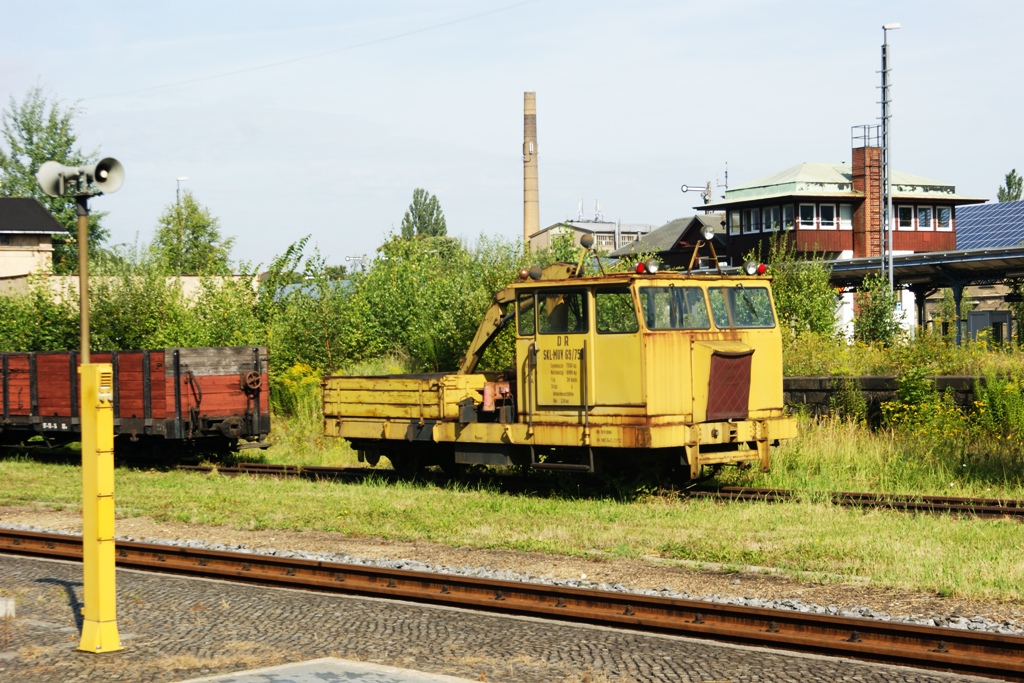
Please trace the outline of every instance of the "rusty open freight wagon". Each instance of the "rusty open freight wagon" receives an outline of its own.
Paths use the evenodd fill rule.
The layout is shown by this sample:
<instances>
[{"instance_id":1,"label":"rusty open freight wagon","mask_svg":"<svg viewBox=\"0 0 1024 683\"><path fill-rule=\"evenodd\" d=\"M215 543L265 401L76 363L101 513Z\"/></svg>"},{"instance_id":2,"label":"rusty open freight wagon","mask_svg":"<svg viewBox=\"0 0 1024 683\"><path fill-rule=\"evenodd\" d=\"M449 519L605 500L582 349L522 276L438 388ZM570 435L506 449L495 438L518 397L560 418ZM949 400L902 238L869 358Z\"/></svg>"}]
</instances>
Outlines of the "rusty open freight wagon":
<instances>
[{"instance_id":1,"label":"rusty open freight wagon","mask_svg":"<svg viewBox=\"0 0 1024 683\"><path fill-rule=\"evenodd\" d=\"M270 428L267 347L174 348L91 353L91 362L112 364L115 449L119 454L164 456L175 451L223 454L248 446L263 447ZM46 445L61 445L78 441L80 430L79 416L78 351L0 353L2 420L0 424L0 443L7 445L23 443L38 435Z\"/></svg>"}]
</instances>

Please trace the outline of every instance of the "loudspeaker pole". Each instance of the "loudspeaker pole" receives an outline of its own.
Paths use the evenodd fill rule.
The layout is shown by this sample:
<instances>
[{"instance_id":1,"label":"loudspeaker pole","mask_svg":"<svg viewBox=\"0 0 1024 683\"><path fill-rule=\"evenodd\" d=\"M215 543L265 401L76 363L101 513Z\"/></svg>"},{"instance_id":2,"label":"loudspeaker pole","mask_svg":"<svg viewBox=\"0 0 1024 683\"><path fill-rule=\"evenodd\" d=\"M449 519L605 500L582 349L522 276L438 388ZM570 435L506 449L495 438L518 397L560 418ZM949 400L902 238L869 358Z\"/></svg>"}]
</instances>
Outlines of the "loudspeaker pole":
<instances>
[{"instance_id":1,"label":"loudspeaker pole","mask_svg":"<svg viewBox=\"0 0 1024 683\"><path fill-rule=\"evenodd\" d=\"M62 197L68 187L73 187L76 205L80 308L79 414L83 489L82 524L83 572L83 623L78 650L96 653L114 652L122 649L116 617L116 577L114 531L115 512L114 497L113 371L111 363L91 363L88 270L89 197L118 190L123 182L123 169L116 159L107 158L92 166L80 168L63 166L53 161L43 163L37 176L41 188L50 196ZM90 191L90 185L94 185L99 189Z\"/></svg>"},{"instance_id":2,"label":"loudspeaker pole","mask_svg":"<svg viewBox=\"0 0 1024 683\"><path fill-rule=\"evenodd\" d=\"M78 650L97 653L118 651L122 649L116 618L116 570L114 528L115 521L113 437L113 378L112 363L90 363L90 332L88 268L88 195L76 195L80 304L80 417L83 494L83 626Z\"/></svg>"},{"instance_id":3,"label":"loudspeaker pole","mask_svg":"<svg viewBox=\"0 0 1024 683\"><path fill-rule=\"evenodd\" d=\"M76 195L78 265L80 304L80 354L81 364L85 365L90 363L90 328L88 274L88 195Z\"/></svg>"}]
</instances>

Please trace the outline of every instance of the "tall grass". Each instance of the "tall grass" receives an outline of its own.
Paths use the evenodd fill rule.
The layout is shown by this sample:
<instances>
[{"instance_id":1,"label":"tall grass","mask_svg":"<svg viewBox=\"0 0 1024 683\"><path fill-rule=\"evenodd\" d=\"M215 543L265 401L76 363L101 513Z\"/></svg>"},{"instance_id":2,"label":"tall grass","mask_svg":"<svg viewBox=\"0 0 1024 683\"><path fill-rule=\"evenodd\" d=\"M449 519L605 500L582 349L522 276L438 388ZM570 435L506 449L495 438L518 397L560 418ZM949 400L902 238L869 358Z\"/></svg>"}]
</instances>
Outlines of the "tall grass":
<instances>
[{"instance_id":1,"label":"tall grass","mask_svg":"<svg viewBox=\"0 0 1024 683\"><path fill-rule=\"evenodd\" d=\"M262 454L243 453L243 459L279 464L348 467L360 466L356 454L344 440L325 437L323 431L321 376L313 367L299 363L272 375L271 394L273 416L270 440L273 446ZM351 375L384 375L410 372L410 361L402 355L393 355L352 364L335 374Z\"/></svg>"},{"instance_id":2,"label":"tall grass","mask_svg":"<svg viewBox=\"0 0 1024 683\"><path fill-rule=\"evenodd\" d=\"M857 342L849 343L841 339L807 332L787 338L784 350L784 375L788 377L803 376L866 376L870 375L891 376L901 375L912 368L922 369L926 375L990 376L1024 375L1024 357L1019 348L1011 345L991 346L983 340L977 341L966 340L958 347L952 338L931 332L919 332L916 337L888 347Z\"/></svg>"},{"instance_id":3,"label":"tall grass","mask_svg":"<svg viewBox=\"0 0 1024 683\"><path fill-rule=\"evenodd\" d=\"M922 495L946 495L1024 499L1024 458L1018 448L1000 449L997 444L962 434L951 434L945 437L923 437L913 428L899 427L871 430L863 424L836 417L814 419L802 416L799 422L800 436L783 444L772 452L771 473L728 471L723 478L724 483L803 490L818 494L837 491L857 491ZM820 496L811 495L811 499L820 500Z\"/></svg>"}]
</instances>

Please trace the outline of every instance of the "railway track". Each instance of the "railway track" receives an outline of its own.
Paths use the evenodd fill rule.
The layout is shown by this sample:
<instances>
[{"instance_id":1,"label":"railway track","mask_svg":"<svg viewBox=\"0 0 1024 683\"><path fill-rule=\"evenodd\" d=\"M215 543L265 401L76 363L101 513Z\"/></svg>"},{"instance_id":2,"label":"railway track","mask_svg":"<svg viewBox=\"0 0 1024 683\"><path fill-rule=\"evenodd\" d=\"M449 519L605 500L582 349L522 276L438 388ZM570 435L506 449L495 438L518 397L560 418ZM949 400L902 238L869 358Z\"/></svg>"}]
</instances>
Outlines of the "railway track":
<instances>
[{"instance_id":1,"label":"railway track","mask_svg":"<svg viewBox=\"0 0 1024 683\"><path fill-rule=\"evenodd\" d=\"M918 513L945 513L979 517L1024 519L1024 501L986 498L973 498L851 492L831 492L820 495L836 505L847 507L886 509ZM791 502L807 496L807 492L794 490L738 487L708 487L694 489L687 492L687 496L739 502Z\"/></svg>"},{"instance_id":2,"label":"railway track","mask_svg":"<svg viewBox=\"0 0 1024 683\"><path fill-rule=\"evenodd\" d=\"M178 465L175 469L182 471L204 473L216 473L226 476L239 476L243 475L260 476L295 477L316 480L340 480L357 481L373 475L390 479L395 476L393 470L349 467L305 466L267 464L263 463L240 463L232 466L186 465Z\"/></svg>"},{"instance_id":3,"label":"railway track","mask_svg":"<svg viewBox=\"0 0 1024 683\"><path fill-rule=\"evenodd\" d=\"M118 567L301 589L429 603L498 613L524 615L819 654L1024 682L1024 637L803 613L590 590L248 554L121 541L117 545ZM0 553L76 561L81 561L81 537L0 529Z\"/></svg>"},{"instance_id":4,"label":"railway track","mask_svg":"<svg viewBox=\"0 0 1024 683\"><path fill-rule=\"evenodd\" d=\"M861 492L833 492L820 495L836 505L847 507L885 509L916 513L944 513L976 517L1024 519L1024 501L1002 499L867 493ZM313 466L278 465L261 463L242 463L237 465L220 467L206 466L178 466L178 470L209 473L215 471L226 476L250 475L357 481L369 476L392 478L396 476L391 470ZM686 497L711 499L734 502L792 502L808 495L806 491L762 488L698 486L683 492ZM491 477L488 481L500 481L504 490L525 491L530 482L519 477Z\"/></svg>"}]
</instances>

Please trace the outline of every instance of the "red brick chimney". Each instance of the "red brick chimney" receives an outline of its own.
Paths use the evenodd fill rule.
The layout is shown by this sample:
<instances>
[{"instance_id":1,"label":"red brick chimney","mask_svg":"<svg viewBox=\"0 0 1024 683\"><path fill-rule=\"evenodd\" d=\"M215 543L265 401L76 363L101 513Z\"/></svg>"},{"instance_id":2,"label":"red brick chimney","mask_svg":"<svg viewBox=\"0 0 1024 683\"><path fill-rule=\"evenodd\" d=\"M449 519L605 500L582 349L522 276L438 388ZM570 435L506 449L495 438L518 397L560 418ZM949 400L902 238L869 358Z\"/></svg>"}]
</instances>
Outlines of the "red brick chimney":
<instances>
[{"instance_id":1,"label":"red brick chimney","mask_svg":"<svg viewBox=\"0 0 1024 683\"><path fill-rule=\"evenodd\" d=\"M881 256L881 237L880 233L882 219L881 192L882 173L881 148L869 146L864 146L852 149L852 180L854 190L863 193L864 199L853 211L853 257Z\"/></svg>"}]
</instances>

